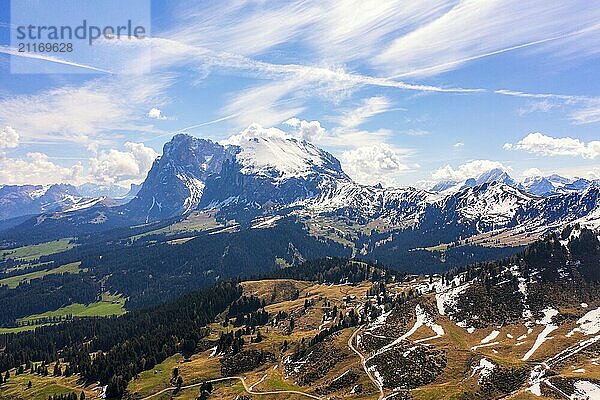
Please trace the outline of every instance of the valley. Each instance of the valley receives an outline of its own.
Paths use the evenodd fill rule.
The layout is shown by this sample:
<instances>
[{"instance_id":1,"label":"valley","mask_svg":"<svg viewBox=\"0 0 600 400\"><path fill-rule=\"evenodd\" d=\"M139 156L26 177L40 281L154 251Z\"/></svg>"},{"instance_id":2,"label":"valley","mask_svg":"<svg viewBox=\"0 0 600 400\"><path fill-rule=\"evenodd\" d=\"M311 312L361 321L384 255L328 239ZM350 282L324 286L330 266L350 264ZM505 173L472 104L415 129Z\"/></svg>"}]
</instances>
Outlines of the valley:
<instances>
[{"instance_id":1,"label":"valley","mask_svg":"<svg viewBox=\"0 0 600 400\"><path fill-rule=\"evenodd\" d=\"M600 290L596 275L600 251L600 240L589 231L573 228L563 233L564 240L553 236L533 244L515 257L458 268L441 275L424 276L399 274L367 263L340 259L317 260L273 272L271 277L241 282L239 295L208 324L200 328L191 344L183 336L172 354L134 375L124 388L124 399L290 398L343 399L488 399L586 398L600 388ZM9 382L0 387L0 396L10 393L21 399L25 395L16 388L27 379L46 386L45 380L95 399L102 391L94 381L84 386L81 372L77 384L63 377L40 376L25 369L21 374L11 368ZM61 368L71 365L68 357L61 360Z\"/></svg>"},{"instance_id":2,"label":"valley","mask_svg":"<svg viewBox=\"0 0 600 400\"><path fill-rule=\"evenodd\" d=\"M189 0L0 0L0 400L600 400L600 2L524 0L345 0L341 1Z\"/></svg>"},{"instance_id":3,"label":"valley","mask_svg":"<svg viewBox=\"0 0 600 400\"><path fill-rule=\"evenodd\" d=\"M576 399L597 388L600 339L598 222L599 188L591 181L540 195L496 170L437 191L362 185L349 179L334 156L306 142L285 138L250 138L229 145L177 134L153 165L144 183L129 201L81 198L73 205L4 221L0 234L0 368L9 379L0 386L0 398L47 400L52 395L140 399L280 398L351 399L526 399L555 396Z\"/></svg>"}]
</instances>

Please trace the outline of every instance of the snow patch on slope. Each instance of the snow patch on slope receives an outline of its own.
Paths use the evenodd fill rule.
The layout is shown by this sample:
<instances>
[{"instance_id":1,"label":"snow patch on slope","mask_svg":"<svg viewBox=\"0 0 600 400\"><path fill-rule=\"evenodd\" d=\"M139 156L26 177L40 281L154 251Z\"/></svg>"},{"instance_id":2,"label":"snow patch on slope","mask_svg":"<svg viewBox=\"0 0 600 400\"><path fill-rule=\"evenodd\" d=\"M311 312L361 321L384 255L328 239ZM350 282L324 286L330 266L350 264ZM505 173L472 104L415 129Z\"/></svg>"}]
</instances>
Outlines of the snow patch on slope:
<instances>
[{"instance_id":1,"label":"snow patch on slope","mask_svg":"<svg viewBox=\"0 0 600 400\"><path fill-rule=\"evenodd\" d=\"M489 343L498 337L500 331L496 330L493 330L490 334L481 340L481 343L485 343L483 344Z\"/></svg>"},{"instance_id":2,"label":"snow patch on slope","mask_svg":"<svg viewBox=\"0 0 600 400\"><path fill-rule=\"evenodd\" d=\"M189 191L189 195L185 200L183 204L183 214L187 213L197 206L202 196L204 190L205 184L201 180L190 174L180 173L176 175L179 180L186 186Z\"/></svg>"},{"instance_id":3,"label":"snow patch on slope","mask_svg":"<svg viewBox=\"0 0 600 400\"><path fill-rule=\"evenodd\" d=\"M551 308L547 308L543 310L544 316L541 320L535 322L545 325L545 326L541 333L537 337L531 349L526 353L522 359L523 361L527 361L543 343L547 340L552 338L547 336L559 327L552 323L552 318L559 314L558 310Z\"/></svg>"},{"instance_id":4,"label":"snow patch on slope","mask_svg":"<svg viewBox=\"0 0 600 400\"><path fill-rule=\"evenodd\" d=\"M436 302L439 315L446 315L446 308L450 306L455 306L458 296L463 292L470 286L470 282L467 282L461 285L461 275L454 277L452 282L448 285L442 285L441 280L436 288Z\"/></svg>"},{"instance_id":5,"label":"snow patch on slope","mask_svg":"<svg viewBox=\"0 0 600 400\"><path fill-rule=\"evenodd\" d=\"M569 337L573 336L576 332L580 332L585 335L592 335L597 334L600 330L600 307L590 311L580 318L577 322L579 326L570 331L566 336Z\"/></svg>"},{"instance_id":6,"label":"snow patch on slope","mask_svg":"<svg viewBox=\"0 0 600 400\"><path fill-rule=\"evenodd\" d=\"M587 400L600 399L600 386L591 382L583 380L574 382L574 386L575 392L569 397L573 400Z\"/></svg>"},{"instance_id":7,"label":"snow patch on slope","mask_svg":"<svg viewBox=\"0 0 600 400\"><path fill-rule=\"evenodd\" d=\"M496 367L496 365L492 362L486 359L487 358L482 358L479 363L478 365L472 366L472 370L471 377L475 376L475 374L479 373L479 382L481 383L482 379L490 375Z\"/></svg>"}]
</instances>

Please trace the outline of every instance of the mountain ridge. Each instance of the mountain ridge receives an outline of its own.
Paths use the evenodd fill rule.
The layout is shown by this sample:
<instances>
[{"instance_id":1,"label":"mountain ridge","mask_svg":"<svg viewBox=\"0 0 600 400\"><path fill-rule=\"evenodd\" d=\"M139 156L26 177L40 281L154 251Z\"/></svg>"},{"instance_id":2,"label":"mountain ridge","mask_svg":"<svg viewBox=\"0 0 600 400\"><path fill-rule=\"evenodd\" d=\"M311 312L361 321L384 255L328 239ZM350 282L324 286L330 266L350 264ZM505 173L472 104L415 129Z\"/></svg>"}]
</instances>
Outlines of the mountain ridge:
<instances>
[{"instance_id":1,"label":"mountain ridge","mask_svg":"<svg viewBox=\"0 0 600 400\"><path fill-rule=\"evenodd\" d=\"M370 235L374 230L393 233L413 232L423 239L425 246L454 241L490 232L505 231L508 236L524 236L521 231L532 233L531 240L571 222L600 226L598 185L552 176L551 180L580 188L549 196L541 196L529 193L501 169L488 171L457 190L449 189L439 192L413 188L387 188L358 184L346 175L335 157L307 142L285 137L241 137L232 143L220 143L180 133L164 146L163 155L156 159L139 191L127 204L119 205L99 201L82 210L44 214L17 226L12 238L36 230L66 230L76 236L115 228L184 218L195 210L215 210L218 222L234 221L248 227L253 218L287 214L308 224L344 224L343 230L353 234ZM10 229L4 231L3 236L11 238Z\"/></svg>"}]
</instances>

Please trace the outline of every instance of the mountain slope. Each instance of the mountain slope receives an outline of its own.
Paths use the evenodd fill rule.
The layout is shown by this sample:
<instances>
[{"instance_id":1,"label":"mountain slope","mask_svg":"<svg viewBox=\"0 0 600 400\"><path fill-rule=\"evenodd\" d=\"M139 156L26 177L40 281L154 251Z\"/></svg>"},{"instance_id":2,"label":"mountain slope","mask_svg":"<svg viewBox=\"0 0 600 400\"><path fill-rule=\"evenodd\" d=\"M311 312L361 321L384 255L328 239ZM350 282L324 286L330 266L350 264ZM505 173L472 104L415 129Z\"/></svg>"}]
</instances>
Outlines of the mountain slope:
<instances>
[{"instance_id":1,"label":"mountain slope","mask_svg":"<svg viewBox=\"0 0 600 400\"><path fill-rule=\"evenodd\" d=\"M558 235L551 235L527 247L524 251L512 257L454 270L441 276L408 276L362 261L330 257L275 271L262 279L230 284L222 281L213 288L146 310L135 311L114 319L76 320L14 335L0 354L0 371L10 369L12 380L17 366L26 363L31 356L44 357L50 364L60 357L87 383L107 385L107 398L147 398L162 395L196 395L199 386L205 398L236 398L242 389L252 395L297 396L314 398L411 399L514 399L521 400L563 398L591 400L600 388L598 357L600 353L600 243L597 233L572 225ZM41 382L48 385L64 378L50 375ZM247 383L233 386L226 383L233 379ZM27 379L36 374L26 369L23 373ZM179 389L174 372L183 379ZM90 349L99 355L90 358Z\"/></svg>"}]
</instances>

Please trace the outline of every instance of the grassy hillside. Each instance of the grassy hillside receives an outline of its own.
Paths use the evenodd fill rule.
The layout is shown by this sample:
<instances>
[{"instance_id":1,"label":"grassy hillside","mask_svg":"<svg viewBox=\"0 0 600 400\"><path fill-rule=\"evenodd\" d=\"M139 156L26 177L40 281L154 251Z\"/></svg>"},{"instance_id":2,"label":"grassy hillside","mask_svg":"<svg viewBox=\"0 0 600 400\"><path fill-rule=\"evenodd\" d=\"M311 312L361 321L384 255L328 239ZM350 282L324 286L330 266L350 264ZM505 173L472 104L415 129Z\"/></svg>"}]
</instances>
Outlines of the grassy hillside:
<instances>
[{"instance_id":1,"label":"grassy hillside","mask_svg":"<svg viewBox=\"0 0 600 400\"><path fill-rule=\"evenodd\" d=\"M24 261L28 261L36 259L42 256L48 255L69 249L74 247L71 238L67 238L58 240L39 244L20 247L12 249L0 250L0 260L2 260L10 258Z\"/></svg>"},{"instance_id":2,"label":"grassy hillside","mask_svg":"<svg viewBox=\"0 0 600 400\"><path fill-rule=\"evenodd\" d=\"M23 273L22 275L18 275L2 279L0 279L0 285L6 285L10 288L14 288L18 286L21 282L28 282L33 279L40 278L48 275L55 274L70 273L75 274L80 272L81 270L79 267L82 262L74 262L55 268L51 268L43 270L33 272L29 273Z\"/></svg>"},{"instance_id":3,"label":"grassy hillside","mask_svg":"<svg viewBox=\"0 0 600 400\"><path fill-rule=\"evenodd\" d=\"M17 320L18 327L14 328L0 328L0 334L5 333L15 333L33 330L33 329L63 320L79 317L102 317L118 315L122 315L126 312L124 307L126 299L119 295L115 295L104 293L101 300L88 304L82 304L76 303L65 306L57 310L31 315Z\"/></svg>"}]
</instances>

